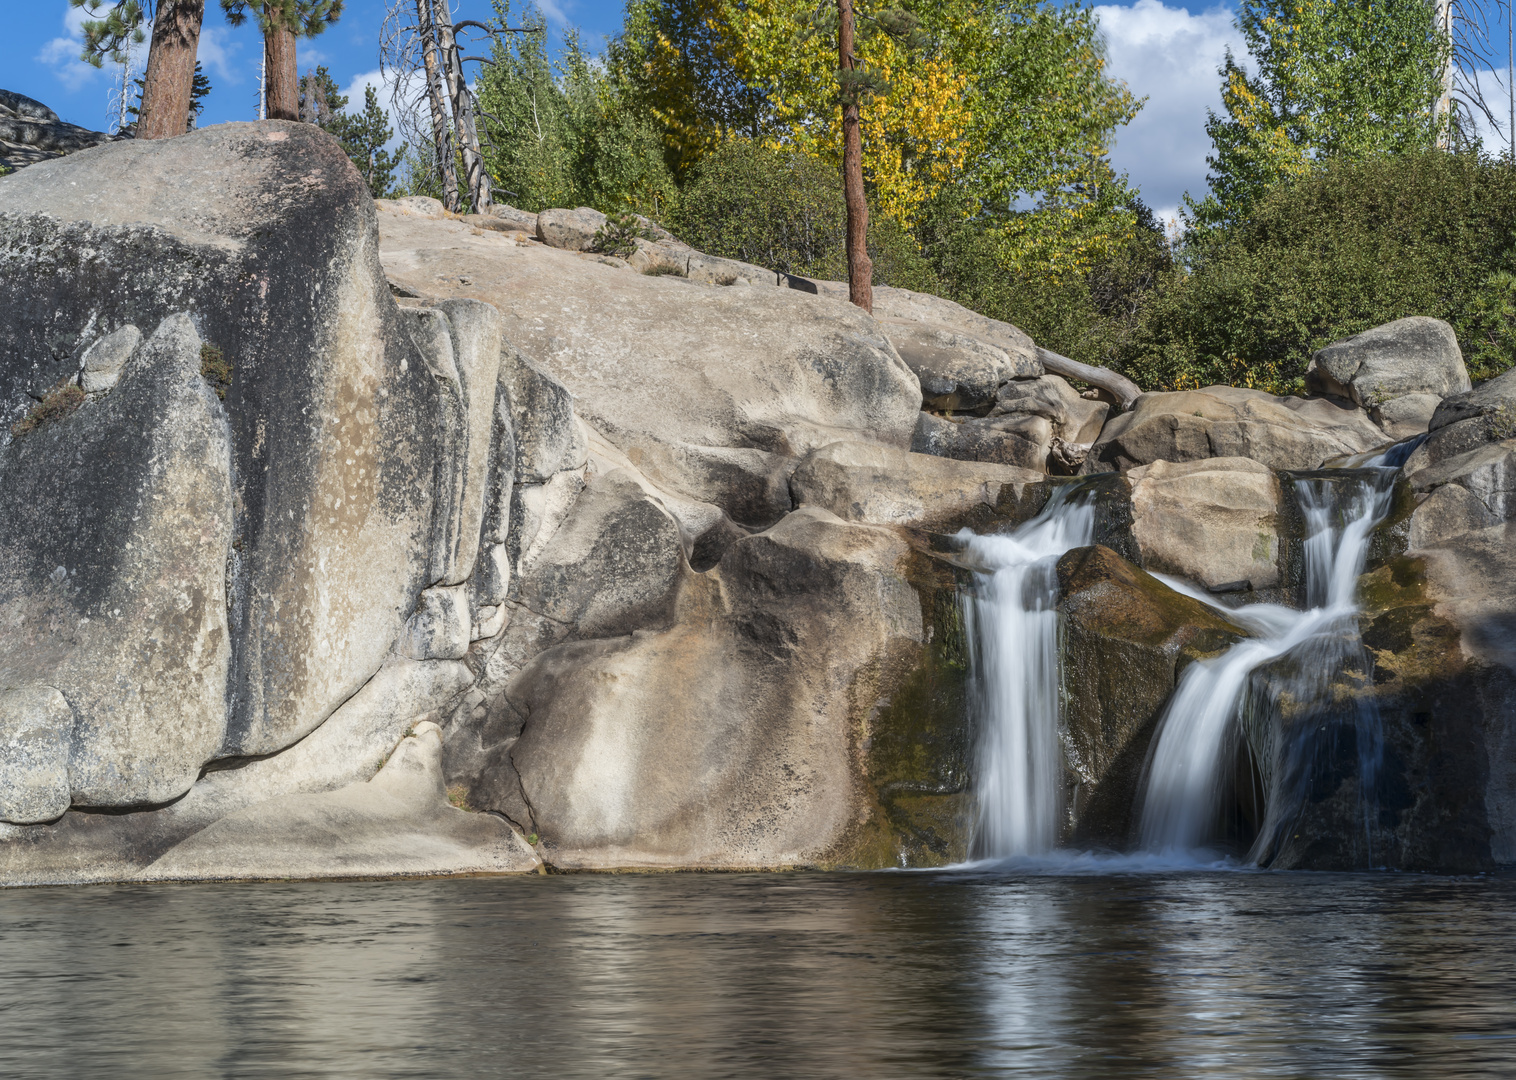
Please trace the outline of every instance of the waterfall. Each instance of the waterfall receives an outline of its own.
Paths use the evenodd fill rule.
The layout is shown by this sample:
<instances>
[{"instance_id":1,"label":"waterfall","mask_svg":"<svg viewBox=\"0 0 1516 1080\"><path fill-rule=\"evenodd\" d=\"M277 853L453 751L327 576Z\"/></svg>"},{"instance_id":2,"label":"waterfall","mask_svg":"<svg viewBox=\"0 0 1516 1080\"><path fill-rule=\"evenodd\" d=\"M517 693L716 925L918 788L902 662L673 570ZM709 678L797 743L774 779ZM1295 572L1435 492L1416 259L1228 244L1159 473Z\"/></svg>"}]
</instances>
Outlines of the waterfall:
<instances>
[{"instance_id":1,"label":"waterfall","mask_svg":"<svg viewBox=\"0 0 1516 1080\"><path fill-rule=\"evenodd\" d=\"M963 598L965 624L971 628L969 658L976 698L979 737L976 758L977 818L971 850L979 858L993 858L1042 853L1054 847L1058 837L1063 774L1062 751L1058 733L1060 673L1056 562L1065 552L1092 542L1094 507L1073 493L1074 485L1064 485L1054 495L1043 512L1008 535L976 535L966 529L959 534L970 560L978 564L974 590Z\"/></svg>"},{"instance_id":2,"label":"waterfall","mask_svg":"<svg viewBox=\"0 0 1516 1080\"><path fill-rule=\"evenodd\" d=\"M1368 474L1346 473L1336 482L1320 476L1295 480L1295 492L1305 521L1306 610L1299 611L1270 603L1225 610L1228 617L1254 634L1215 658L1193 662L1185 671L1161 721L1149 761L1140 826L1141 848L1150 851L1191 851L1206 843L1217 817L1227 762L1250 675L1267 663L1290 655L1300 674L1289 687L1295 701L1323 701L1348 652L1363 649L1358 639L1356 585L1363 568L1373 528L1387 511L1396 470L1379 466ZM1377 725L1359 735L1361 791L1372 788L1372 772L1377 763ZM1213 605L1215 599L1174 579L1164 579L1178 590Z\"/></svg>"}]
</instances>

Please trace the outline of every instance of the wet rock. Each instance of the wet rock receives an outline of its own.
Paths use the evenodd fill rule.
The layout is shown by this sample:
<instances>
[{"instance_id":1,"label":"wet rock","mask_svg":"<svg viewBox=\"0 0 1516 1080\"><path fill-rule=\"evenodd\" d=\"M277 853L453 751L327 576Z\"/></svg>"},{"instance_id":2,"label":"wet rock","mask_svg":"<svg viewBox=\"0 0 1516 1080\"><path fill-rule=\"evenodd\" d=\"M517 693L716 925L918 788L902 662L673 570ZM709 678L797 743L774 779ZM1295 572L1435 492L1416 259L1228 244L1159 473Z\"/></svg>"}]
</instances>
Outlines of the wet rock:
<instances>
[{"instance_id":1,"label":"wet rock","mask_svg":"<svg viewBox=\"0 0 1516 1080\"><path fill-rule=\"evenodd\" d=\"M1437 602L1426 559L1403 557L1372 571L1360 582L1367 609L1360 622L1362 647L1348 647L1337 662L1323 664L1317 655L1288 656L1253 673L1251 712L1269 722L1245 725L1255 758L1266 763L1274 798L1288 813L1259 839L1260 863L1282 869L1342 870L1381 867L1414 871L1468 873L1494 869L1497 834L1510 844L1512 817L1492 820L1491 810L1513 788L1493 775L1516 685L1508 668L1472 657L1462 641L1470 627ZM1300 679L1320 689L1302 694Z\"/></svg>"},{"instance_id":2,"label":"wet rock","mask_svg":"<svg viewBox=\"0 0 1516 1080\"><path fill-rule=\"evenodd\" d=\"M1086 460L1083 470L1126 469L1160 460L1180 462L1222 457L1246 457L1276 469L1314 469L1330 458L1374 449L1390 441L1362 410L1326 399L1279 398L1257 390L1215 386L1196 391L1142 394L1132 409L1108 421Z\"/></svg>"},{"instance_id":3,"label":"wet rock","mask_svg":"<svg viewBox=\"0 0 1516 1080\"><path fill-rule=\"evenodd\" d=\"M1273 470L1247 458L1215 458L1179 464L1163 461L1131 469L1133 532L1145 569L1180 575L1217 592L1270 589L1280 585L1278 532L1282 493Z\"/></svg>"},{"instance_id":4,"label":"wet rock","mask_svg":"<svg viewBox=\"0 0 1516 1080\"><path fill-rule=\"evenodd\" d=\"M948 531L963 527L978 528L1007 518L1018 521L1031 517L1046 499L1044 475L1011 466L975 463L906 452L872 443L841 442L817 450L804 459L791 478L791 489L797 505L821 507L845 520L885 525L899 525Z\"/></svg>"},{"instance_id":5,"label":"wet rock","mask_svg":"<svg viewBox=\"0 0 1516 1080\"><path fill-rule=\"evenodd\" d=\"M1075 841L1122 849L1128 845L1135 822L1143 766L1154 731L1184 665L1198 656L1211 656L1248 635L1208 606L1172 590L1107 547L1098 545L1071 550L1058 561L1059 603L1064 635L1064 748L1070 779Z\"/></svg>"}]
</instances>

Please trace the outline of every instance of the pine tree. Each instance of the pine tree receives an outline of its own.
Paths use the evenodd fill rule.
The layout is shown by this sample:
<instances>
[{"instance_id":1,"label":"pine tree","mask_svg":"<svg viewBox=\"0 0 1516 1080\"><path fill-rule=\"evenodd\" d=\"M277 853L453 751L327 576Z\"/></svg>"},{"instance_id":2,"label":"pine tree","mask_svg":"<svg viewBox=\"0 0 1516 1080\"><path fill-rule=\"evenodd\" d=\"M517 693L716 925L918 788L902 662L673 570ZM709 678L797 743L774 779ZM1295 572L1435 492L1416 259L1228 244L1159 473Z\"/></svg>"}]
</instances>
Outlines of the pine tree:
<instances>
[{"instance_id":1,"label":"pine tree","mask_svg":"<svg viewBox=\"0 0 1516 1080\"><path fill-rule=\"evenodd\" d=\"M347 107L350 98L340 93L340 88L326 66L318 66L314 72L309 72L300 79L298 109L300 119L304 122L311 123L328 130L333 119Z\"/></svg>"},{"instance_id":2,"label":"pine tree","mask_svg":"<svg viewBox=\"0 0 1516 1080\"><path fill-rule=\"evenodd\" d=\"M340 141L367 184L373 197L381 198L389 194L394 182L394 174L407 149L403 144L392 154L383 148L394 136L387 113L380 108L376 92L371 85L365 88L364 110L356 115L336 112L323 127ZM339 98L344 106L347 98Z\"/></svg>"},{"instance_id":3,"label":"pine tree","mask_svg":"<svg viewBox=\"0 0 1516 1080\"><path fill-rule=\"evenodd\" d=\"M343 11L344 0L220 0L223 10L234 27L245 23L249 10L255 14L264 37L267 96L267 115L269 119L300 120L296 51L296 38L315 37L339 19Z\"/></svg>"},{"instance_id":4,"label":"pine tree","mask_svg":"<svg viewBox=\"0 0 1516 1080\"><path fill-rule=\"evenodd\" d=\"M209 78L204 72L201 64L197 61L193 70L189 107L186 118L186 131L194 129L204 109L204 100L209 94L212 88ZM128 107L126 111L133 119L133 123L140 123L141 101L145 86L145 76L132 81L138 92L138 103Z\"/></svg>"},{"instance_id":5,"label":"pine tree","mask_svg":"<svg viewBox=\"0 0 1516 1080\"><path fill-rule=\"evenodd\" d=\"M124 63L128 52L146 39L143 23L152 22L152 36L136 131L138 138L164 138L184 134L193 101L195 62L205 0L99 0L69 0L72 6L83 8L90 17L83 24L84 42L80 59L99 67L107 54L117 63Z\"/></svg>"}]
</instances>

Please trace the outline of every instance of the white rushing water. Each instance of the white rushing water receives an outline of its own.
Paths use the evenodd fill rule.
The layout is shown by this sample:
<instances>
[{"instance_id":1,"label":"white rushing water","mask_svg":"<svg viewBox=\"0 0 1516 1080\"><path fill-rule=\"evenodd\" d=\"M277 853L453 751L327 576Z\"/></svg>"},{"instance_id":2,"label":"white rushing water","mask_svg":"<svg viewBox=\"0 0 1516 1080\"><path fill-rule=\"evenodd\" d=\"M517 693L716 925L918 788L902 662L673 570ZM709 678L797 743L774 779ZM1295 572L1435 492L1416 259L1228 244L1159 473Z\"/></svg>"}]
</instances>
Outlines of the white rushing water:
<instances>
[{"instance_id":1,"label":"white rushing water","mask_svg":"<svg viewBox=\"0 0 1516 1080\"><path fill-rule=\"evenodd\" d=\"M997 858L1044 853L1055 845L1059 830L1062 754L1059 738L1059 649L1056 562L1066 551L1091 543L1095 510L1086 502L1068 500L1066 488L1056 494L1042 514L1006 536L979 536L966 530L959 534L970 560L980 566L973 594L964 596L965 622L970 629L970 663L977 695L979 739L976 766L978 816L972 846L976 858Z\"/></svg>"},{"instance_id":2,"label":"white rushing water","mask_svg":"<svg viewBox=\"0 0 1516 1080\"><path fill-rule=\"evenodd\" d=\"M1150 759L1140 825L1141 848L1152 853L1196 850L1206 842L1216 819L1226 771L1226 757L1250 674L1265 664L1289 654L1322 686L1343 655L1344 642L1356 647L1357 580L1362 571L1372 530L1387 511L1394 473L1386 468L1375 481L1355 477L1336 484L1323 480L1298 480L1296 488L1308 535L1305 542L1307 610L1301 611L1269 603L1225 610L1228 617L1255 635L1216 657L1192 663L1184 673L1161 722ZM1214 606L1214 598L1180 581L1164 577L1173 588Z\"/></svg>"}]
</instances>

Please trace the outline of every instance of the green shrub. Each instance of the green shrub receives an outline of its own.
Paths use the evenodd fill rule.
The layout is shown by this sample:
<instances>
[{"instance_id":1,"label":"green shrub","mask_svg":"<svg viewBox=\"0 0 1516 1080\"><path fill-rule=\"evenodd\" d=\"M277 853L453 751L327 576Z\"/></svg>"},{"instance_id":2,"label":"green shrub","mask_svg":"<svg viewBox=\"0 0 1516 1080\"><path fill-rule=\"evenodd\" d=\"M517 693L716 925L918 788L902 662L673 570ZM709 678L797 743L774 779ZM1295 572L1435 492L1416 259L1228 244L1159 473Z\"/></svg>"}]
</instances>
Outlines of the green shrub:
<instances>
[{"instance_id":1,"label":"green shrub","mask_svg":"<svg viewBox=\"0 0 1516 1080\"><path fill-rule=\"evenodd\" d=\"M930 209L921 226L924 247L940 283L940 294L983 314L1012 323L1027 332L1040 345L1082 362L1105 366L1116 363L1138 323L1142 303L1172 267L1172 257L1161 227L1139 199L1130 206L1138 225L1132 238L1088 273L1056 276L1043 272L1013 272L1006 266L994 216L982 212L964 213L964 193L950 193Z\"/></svg>"},{"instance_id":2,"label":"green shrub","mask_svg":"<svg viewBox=\"0 0 1516 1080\"><path fill-rule=\"evenodd\" d=\"M704 253L746 262L788 274L832 280L846 280L846 211L840 175L832 166L803 154L772 150L743 139L733 139L700 161L666 224L683 240ZM938 286L935 275L910 232L882 214L870 222L869 243L874 283L932 292Z\"/></svg>"},{"instance_id":3,"label":"green shrub","mask_svg":"<svg viewBox=\"0 0 1516 1080\"><path fill-rule=\"evenodd\" d=\"M595 252L622 257L626 257L636 251L636 239L651 239L652 234L632 213L611 212L607 216L607 222L597 230L592 240L590 249Z\"/></svg>"},{"instance_id":4,"label":"green shrub","mask_svg":"<svg viewBox=\"0 0 1516 1080\"><path fill-rule=\"evenodd\" d=\"M1189 266L1171 271L1142 306L1139 327L1121 351L1120 366L1145 389L1190 387L1218 383L1254 386L1277 392L1300 392L1311 353L1324 344L1401 317L1430 314L1453 325L1472 377L1482 379L1509 367L1516 358L1516 279L1511 276L1516 238L1516 176L1509 167L1479 157L1430 152L1331 164L1316 174L1268 193L1245 220L1186 254Z\"/></svg>"}]
</instances>

